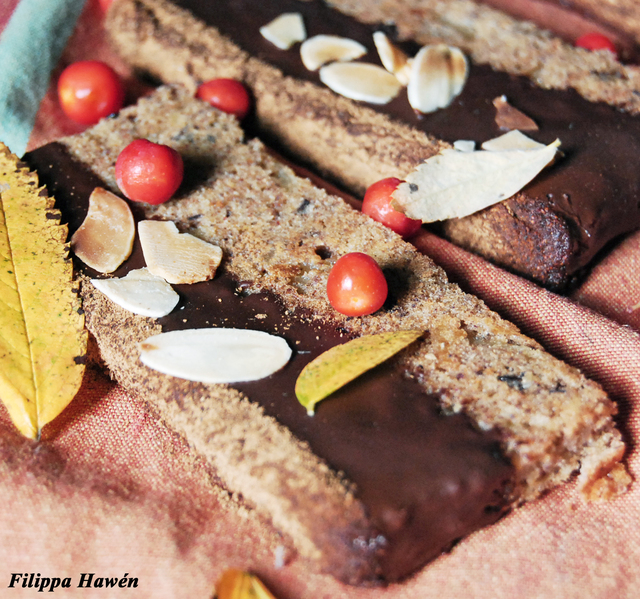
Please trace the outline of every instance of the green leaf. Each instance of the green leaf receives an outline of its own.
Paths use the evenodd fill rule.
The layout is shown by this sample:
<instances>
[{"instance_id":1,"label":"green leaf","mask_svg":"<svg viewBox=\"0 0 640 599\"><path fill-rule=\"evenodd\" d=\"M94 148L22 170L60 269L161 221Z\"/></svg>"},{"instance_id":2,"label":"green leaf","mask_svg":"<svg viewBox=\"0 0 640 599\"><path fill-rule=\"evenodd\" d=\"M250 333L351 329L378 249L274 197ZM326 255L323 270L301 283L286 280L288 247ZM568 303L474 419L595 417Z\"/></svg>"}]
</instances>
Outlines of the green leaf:
<instances>
[{"instance_id":1,"label":"green leaf","mask_svg":"<svg viewBox=\"0 0 640 599\"><path fill-rule=\"evenodd\" d=\"M298 400L307 410L309 414L313 415L316 404L362 374L380 364L416 340L422 335L424 331L409 330L363 336L338 346L333 347L316 358L305 367L297 379L295 390Z\"/></svg>"}]
</instances>

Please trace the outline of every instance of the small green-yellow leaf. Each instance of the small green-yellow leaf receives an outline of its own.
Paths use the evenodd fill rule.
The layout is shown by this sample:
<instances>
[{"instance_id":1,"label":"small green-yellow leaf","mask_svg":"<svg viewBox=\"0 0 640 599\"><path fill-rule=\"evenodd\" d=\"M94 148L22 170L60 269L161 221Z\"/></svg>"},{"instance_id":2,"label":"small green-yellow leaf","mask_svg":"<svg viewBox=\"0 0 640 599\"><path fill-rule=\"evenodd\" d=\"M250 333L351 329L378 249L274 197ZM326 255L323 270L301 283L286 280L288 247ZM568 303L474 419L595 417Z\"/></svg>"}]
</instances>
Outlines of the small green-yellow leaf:
<instances>
[{"instance_id":1,"label":"small green-yellow leaf","mask_svg":"<svg viewBox=\"0 0 640 599\"><path fill-rule=\"evenodd\" d=\"M254 575L235 569L231 569L224 572L217 585L216 594L217 599L275 599L273 595L269 592L260 580Z\"/></svg>"},{"instance_id":2,"label":"small green-yellow leaf","mask_svg":"<svg viewBox=\"0 0 640 599\"><path fill-rule=\"evenodd\" d=\"M6 407L12 420L21 433L30 438L37 438L43 426L55 418L68 404L80 388L84 367L81 358L85 356L87 339L79 298L73 291L72 266L65 248L67 228L60 225L59 214L53 207L53 201L39 188L36 175L19 165L18 158L0 143L0 400Z\"/></svg>"},{"instance_id":3,"label":"small green-yellow leaf","mask_svg":"<svg viewBox=\"0 0 640 599\"><path fill-rule=\"evenodd\" d=\"M424 331L407 330L363 336L332 348L317 357L303 369L297 380L295 390L298 399L311 416L314 412L316 404L362 374L380 364L419 338Z\"/></svg>"}]
</instances>

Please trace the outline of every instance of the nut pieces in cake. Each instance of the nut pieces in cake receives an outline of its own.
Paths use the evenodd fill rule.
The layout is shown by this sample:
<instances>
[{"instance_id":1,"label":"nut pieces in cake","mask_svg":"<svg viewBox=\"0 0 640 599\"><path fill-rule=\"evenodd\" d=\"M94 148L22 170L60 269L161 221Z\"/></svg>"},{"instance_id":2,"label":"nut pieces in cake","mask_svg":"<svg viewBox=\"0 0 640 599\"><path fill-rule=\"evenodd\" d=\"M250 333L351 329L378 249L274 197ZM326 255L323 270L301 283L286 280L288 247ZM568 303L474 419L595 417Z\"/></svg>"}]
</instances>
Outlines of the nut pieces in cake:
<instances>
[{"instance_id":1,"label":"nut pieces in cake","mask_svg":"<svg viewBox=\"0 0 640 599\"><path fill-rule=\"evenodd\" d=\"M368 102L374 104L385 104L392 100L399 92L402 86L396 77L381 67L369 63L353 62L342 63L334 62L320 69L320 80L333 91L343 96L353 100Z\"/></svg>"},{"instance_id":2,"label":"nut pieces in cake","mask_svg":"<svg viewBox=\"0 0 640 599\"><path fill-rule=\"evenodd\" d=\"M409 103L414 110L423 113L430 113L442 108L449 106L453 99L459 95L464 87L468 76L468 61L460 49L443 44L423 46L413 60L407 91Z\"/></svg>"},{"instance_id":3,"label":"nut pieces in cake","mask_svg":"<svg viewBox=\"0 0 640 599\"><path fill-rule=\"evenodd\" d=\"M179 296L165 280L150 273L146 267L129 272L124 278L98 279L91 279L92 284L112 301L127 311L144 316L155 318L159 318L168 314L174 309L179 300Z\"/></svg>"},{"instance_id":4,"label":"nut pieces in cake","mask_svg":"<svg viewBox=\"0 0 640 599\"><path fill-rule=\"evenodd\" d=\"M89 199L89 208L84 221L71 238L70 244L77 257L93 269L101 273L109 273L114 271L128 258L131 253L135 236L135 223L130 208L126 202L114 194L98 186L92 193Z\"/></svg>"},{"instance_id":5,"label":"nut pieces in cake","mask_svg":"<svg viewBox=\"0 0 640 599\"><path fill-rule=\"evenodd\" d=\"M288 49L296 43L304 41L307 35L303 19L301 13L283 13L270 22L259 29L261 35L278 48L284 50Z\"/></svg>"},{"instance_id":6,"label":"nut pieces in cake","mask_svg":"<svg viewBox=\"0 0 640 599\"><path fill-rule=\"evenodd\" d=\"M338 61L343 62L354 60L364 55L367 51L366 47L354 40L347 38L331 35L317 35L304 41L300 48L300 56L305 67L310 71L314 71L326 64Z\"/></svg>"},{"instance_id":7,"label":"nut pieces in cake","mask_svg":"<svg viewBox=\"0 0 640 599\"><path fill-rule=\"evenodd\" d=\"M147 267L151 273L164 279L171 284L190 284L208 280L213 278L222 258L222 250L218 247L187 233L180 233L174 222L145 220L138 224L139 238Z\"/></svg>"},{"instance_id":8,"label":"nut pieces in cake","mask_svg":"<svg viewBox=\"0 0 640 599\"><path fill-rule=\"evenodd\" d=\"M291 349L283 338L260 331L247 329L209 328L171 331L152 336L140 344L140 360L147 366L164 374L192 381L207 383L230 383L257 380L267 377L285 366L291 357Z\"/></svg>"}]
</instances>

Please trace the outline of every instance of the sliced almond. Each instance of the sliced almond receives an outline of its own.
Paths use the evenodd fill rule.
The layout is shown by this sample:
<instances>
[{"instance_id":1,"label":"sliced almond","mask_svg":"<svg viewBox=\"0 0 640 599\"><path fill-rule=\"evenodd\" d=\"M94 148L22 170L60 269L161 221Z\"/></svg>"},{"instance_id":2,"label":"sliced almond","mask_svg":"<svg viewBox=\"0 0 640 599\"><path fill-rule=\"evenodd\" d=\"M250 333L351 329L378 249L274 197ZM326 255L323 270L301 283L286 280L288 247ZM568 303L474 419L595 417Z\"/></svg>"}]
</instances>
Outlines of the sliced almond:
<instances>
[{"instance_id":1,"label":"sliced almond","mask_svg":"<svg viewBox=\"0 0 640 599\"><path fill-rule=\"evenodd\" d=\"M407 89L409 102L413 109L422 113L430 113L442 108L449 106L453 99L460 94L466 82L468 74L468 64L465 55L457 48L443 44L423 46L412 62L410 79Z\"/></svg>"},{"instance_id":2,"label":"sliced almond","mask_svg":"<svg viewBox=\"0 0 640 599\"><path fill-rule=\"evenodd\" d=\"M169 314L179 302L179 296L163 278L151 274L146 267L129 272L124 278L114 279L92 279L92 284L112 301L124 309L133 313L154 318L158 318Z\"/></svg>"},{"instance_id":3,"label":"sliced almond","mask_svg":"<svg viewBox=\"0 0 640 599\"><path fill-rule=\"evenodd\" d=\"M490 151L534 150L544 148L545 145L534 140L517 130L513 130L496 138L483 142L482 149Z\"/></svg>"},{"instance_id":4,"label":"sliced almond","mask_svg":"<svg viewBox=\"0 0 640 599\"><path fill-rule=\"evenodd\" d=\"M270 22L259 29L262 36L281 50L286 50L296 43L304 41L307 35L302 15L296 12L294 13L283 13Z\"/></svg>"},{"instance_id":5,"label":"sliced almond","mask_svg":"<svg viewBox=\"0 0 640 599\"><path fill-rule=\"evenodd\" d=\"M337 93L351 99L376 104L386 104L396 96L402 87L397 78L392 74L380 67L372 64L357 63L334 63L320 68L320 80L331 89Z\"/></svg>"},{"instance_id":6,"label":"sliced almond","mask_svg":"<svg viewBox=\"0 0 640 599\"><path fill-rule=\"evenodd\" d=\"M505 95L494 98L493 103L496 109L495 122L501 130L510 130L537 131L538 127L535 121L521 111L512 106L507 100Z\"/></svg>"},{"instance_id":7,"label":"sliced almond","mask_svg":"<svg viewBox=\"0 0 640 599\"><path fill-rule=\"evenodd\" d=\"M347 38L331 35L317 35L304 41L300 48L301 58L304 65L308 70L314 71L325 64L338 61L343 62L354 60L364 55L367 51L366 47L354 40Z\"/></svg>"},{"instance_id":8,"label":"sliced almond","mask_svg":"<svg viewBox=\"0 0 640 599\"><path fill-rule=\"evenodd\" d=\"M117 269L128 257L131 253L135 236L135 223L130 209L127 202L103 188L96 187L89 198L89 209L84 221L72 237L70 243L72 249L78 258L88 266L101 273L110 273Z\"/></svg>"},{"instance_id":9,"label":"sliced almond","mask_svg":"<svg viewBox=\"0 0 640 599\"><path fill-rule=\"evenodd\" d=\"M390 41L384 32L380 31L376 31L373 35L373 39L381 61L385 69L396 76L402 85L408 85L410 74L410 59L404 52Z\"/></svg>"},{"instance_id":10,"label":"sliced almond","mask_svg":"<svg viewBox=\"0 0 640 599\"><path fill-rule=\"evenodd\" d=\"M460 152L471 152L475 151L476 143L472 140L456 140L453 144L454 149Z\"/></svg>"},{"instance_id":11,"label":"sliced almond","mask_svg":"<svg viewBox=\"0 0 640 599\"><path fill-rule=\"evenodd\" d=\"M140 240L147 267L152 274L162 277L168 282L174 284L189 284L212 279L222 259L222 250L218 247L187 233L180 233L174 223L170 221L152 221L148 220L139 222L138 231Z\"/></svg>"},{"instance_id":12,"label":"sliced almond","mask_svg":"<svg viewBox=\"0 0 640 599\"><path fill-rule=\"evenodd\" d=\"M211 328L213 329L193 329L163 333L149 338L140 345L140 359L146 366L168 375L188 380L206 383L230 383L256 380L269 376L283 367L291 358L291 349L283 338L259 331L242 329Z\"/></svg>"}]
</instances>

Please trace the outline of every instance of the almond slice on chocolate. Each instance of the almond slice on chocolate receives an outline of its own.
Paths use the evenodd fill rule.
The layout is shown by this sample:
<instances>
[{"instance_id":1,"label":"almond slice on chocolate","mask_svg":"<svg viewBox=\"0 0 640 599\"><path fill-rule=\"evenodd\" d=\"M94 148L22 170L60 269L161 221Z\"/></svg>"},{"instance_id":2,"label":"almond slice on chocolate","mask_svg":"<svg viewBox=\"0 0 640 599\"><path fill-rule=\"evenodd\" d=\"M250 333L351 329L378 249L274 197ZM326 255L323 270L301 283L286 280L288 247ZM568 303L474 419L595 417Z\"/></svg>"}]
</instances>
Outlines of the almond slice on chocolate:
<instances>
[{"instance_id":1,"label":"almond slice on chocolate","mask_svg":"<svg viewBox=\"0 0 640 599\"><path fill-rule=\"evenodd\" d=\"M323 65L332 62L345 62L357 59L364 55L367 51L366 47L354 40L338 36L330 35L317 35L304 41L300 48L301 59L304 65L308 70L315 71Z\"/></svg>"},{"instance_id":2,"label":"almond slice on chocolate","mask_svg":"<svg viewBox=\"0 0 640 599\"><path fill-rule=\"evenodd\" d=\"M374 104L385 104L392 100L398 93L402 86L396 77L381 67L371 64L370 63L334 63L320 68L320 80L333 91L350 99L367 102Z\"/></svg>"},{"instance_id":3,"label":"almond slice on chocolate","mask_svg":"<svg viewBox=\"0 0 640 599\"><path fill-rule=\"evenodd\" d=\"M463 152L471 152L475 151L476 145L475 141L471 140L457 140L453 142L453 146L456 151Z\"/></svg>"},{"instance_id":4,"label":"almond slice on chocolate","mask_svg":"<svg viewBox=\"0 0 640 599\"><path fill-rule=\"evenodd\" d=\"M135 225L133 216L127 202L103 188L96 187L90 196L89 201L89 208L84 221L71 238L70 245L77 257L88 266L101 273L110 273L117 269L129 256L132 250L135 236Z\"/></svg>"},{"instance_id":5,"label":"almond slice on chocolate","mask_svg":"<svg viewBox=\"0 0 640 599\"><path fill-rule=\"evenodd\" d=\"M415 110L422 113L430 113L442 108L449 106L453 99L460 94L466 82L468 74L468 61L460 49L443 44L423 46L413 60L407 92L410 105Z\"/></svg>"},{"instance_id":6,"label":"almond slice on chocolate","mask_svg":"<svg viewBox=\"0 0 640 599\"><path fill-rule=\"evenodd\" d=\"M380 31L373 32L373 39L382 64L386 70L395 75L402 85L408 85L411 69L412 60L399 48L390 41L384 32Z\"/></svg>"},{"instance_id":7,"label":"almond slice on chocolate","mask_svg":"<svg viewBox=\"0 0 640 599\"><path fill-rule=\"evenodd\" d=\"M521 111L511 105L507 100L506 96L502 95L492 100L496 110L495 122L501 130L510 130L537 131L538 127L535 121Z\"/></svg>"},{"instance_id":8,"label":"almond slice on chocolate","mask_svg":"<svg viewBox=\"0 0 640 599\"><path fill-rule=\"evenodd\" d=\"M140 344L140 360L148 367L168 375L192 381L207 383L230 383L257 380L264 378L278 371L289 361L292 351L283 338L256 330L242 329L213 328L211 329L193 329L167 332L150 337Z\"/></svg>"},{"instance_id":9,"label":"almond slice on chocolate","mask_svg":"<svg viewBox=\"0 0 640 599\"><path fill-rule=\"evenodd\" d=\"M222 258L222 250L218 247L187 233L180 233L174 223L170 221L155 221L147 220L139 222L138 229L140 241L147 266L150 272L165 279L168 283L177 284L189 284L208 280L213 278Z\"/></svg>"},{"instance_id":10,"label":"almond slice on chocolate","mask_svg":"<svg viewBox=\"0 0 640 599\"><path fill-rule=\"evenodd\" d=\"M303 19L300 13L295 12L293 13L283 13L270 22L259 29L262 36L281 50L287 50L296 43L304 41L307 35Z\"/></svg>"},{"instance_id":11,"label":"almond slice on chocolate","mask_svg":"<svg viewBox=\"0 0 640 599\"><path fill-rule=\"evenodd\" d=\"M163 278L151 274L146 267L129 272L124 278L100 279L91 279L92 284L112 301L124 309L135 314L156 318L164 316L170 313L178 303L180 297Z\"/></svg>"}]
</instances>

